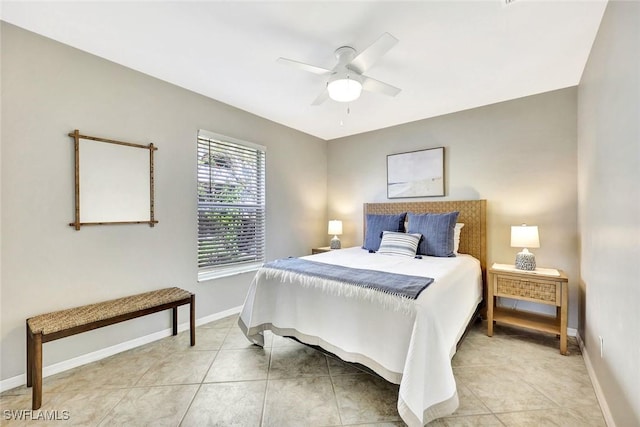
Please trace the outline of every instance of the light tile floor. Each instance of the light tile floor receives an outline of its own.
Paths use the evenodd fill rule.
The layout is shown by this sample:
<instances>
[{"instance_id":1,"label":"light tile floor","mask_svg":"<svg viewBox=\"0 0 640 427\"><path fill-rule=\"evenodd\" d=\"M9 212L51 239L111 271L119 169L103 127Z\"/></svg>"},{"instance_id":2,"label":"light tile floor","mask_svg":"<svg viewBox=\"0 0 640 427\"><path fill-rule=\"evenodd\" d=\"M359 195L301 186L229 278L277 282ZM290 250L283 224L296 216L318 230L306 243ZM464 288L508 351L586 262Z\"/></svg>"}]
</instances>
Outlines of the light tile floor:
<instances>
[{"instance_id":1,"label":"light tile floor","mask_svg":"<svg viewBox=\"0 0 640 427\"><path fill-rule=\"evenodd\" d=\"M30 410L30 389L20 387L0 394L0 424L4 426L30 425L135 426L339 426L350 425L402 426L396 407L398 387L358 368L293 341L268 334L264 349L251 345L236 326L237 315L197 327L197 346L189 347L186 332L80 367L44 379L43 412L33 412L33 419L42 414L67 419L55 421L37 420L28 422L11 419L12 410ZM452 361L460 398L460 406L452 416L431 422L430 426L606 426L576 341L571 338L568 357L559 355L557 338L498 326L494 338L487 337L483 323L475 323Z\"/></svg>"}]
</instances>

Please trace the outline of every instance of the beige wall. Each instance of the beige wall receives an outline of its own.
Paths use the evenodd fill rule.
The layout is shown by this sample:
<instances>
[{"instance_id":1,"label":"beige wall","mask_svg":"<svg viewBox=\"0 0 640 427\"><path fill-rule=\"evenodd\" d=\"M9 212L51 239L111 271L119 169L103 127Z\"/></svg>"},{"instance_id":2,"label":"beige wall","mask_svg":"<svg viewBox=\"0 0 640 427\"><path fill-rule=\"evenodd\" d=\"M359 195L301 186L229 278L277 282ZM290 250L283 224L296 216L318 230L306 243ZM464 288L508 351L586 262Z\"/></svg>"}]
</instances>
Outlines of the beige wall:
<instances>
[{"instance_id":1,"label":"beige wall","mask_svg":"<svg viewBox=\"0 0 640 427\"><path fill-rule=\"evenodd\" d=\"M445 147L446 199L488 199L488 262L513 263L518 249L510 247L510 226L525 223L539 226L541 248L534 250L538 265L563 269L570 277L569 327L577 329L577 284L578 270L577 247L576 143L576 88L561 90L447 115L341 139L329 141L328 208L329 217L342 219L345 235L341 238L345 246L361 245L362 240L362 202L389 201L386 197L386 155L441 146ZM539 310L540 306L535 307L519 303L517 307Z\"/></svg>"},{"instance_id":2,"label":"beige wall","mask_svg":"<svg viewBox=\"0 0 640 427\"><path fill-rule=\"evenodd\" d=\"M242 305L252 274L247 274L197 284L196 247L196 134L200 128L267 146L267 258L308 254L311 247L326 243L326 182L327 144L323 141L4 23L2 23L1 56L2 120L1 139L2 179L1 366L1 380L25 373L24 319L36 314L169 286L180 286L197 294L197 318L206 316ZM67 224L73 219L73 144L67 133L76 128L86 134L142 143L152 142L159 148L155 155L156 215L159 223L154 229L144 225L87 227L77 232ZM170 312L162 313L47 344L44 354L44 366L169 328Z\"/></svg>"},{"instance_id":3,"label":"beige wall","mask_svg":"<svg viewBox=\"0 0 640 427\"><path fill-rule=\"evenodd\" d=\"M579 228L581 259L581 295L585 303L581 334L585 343L585 352L604 395L612 418L617 426L635 426L640 425L640 123L640 2L610 1L606 10L579 87L578 104L578 152ZM601 358L599 336L603 338L604 352Z\"/></svg>"}]
</instances>

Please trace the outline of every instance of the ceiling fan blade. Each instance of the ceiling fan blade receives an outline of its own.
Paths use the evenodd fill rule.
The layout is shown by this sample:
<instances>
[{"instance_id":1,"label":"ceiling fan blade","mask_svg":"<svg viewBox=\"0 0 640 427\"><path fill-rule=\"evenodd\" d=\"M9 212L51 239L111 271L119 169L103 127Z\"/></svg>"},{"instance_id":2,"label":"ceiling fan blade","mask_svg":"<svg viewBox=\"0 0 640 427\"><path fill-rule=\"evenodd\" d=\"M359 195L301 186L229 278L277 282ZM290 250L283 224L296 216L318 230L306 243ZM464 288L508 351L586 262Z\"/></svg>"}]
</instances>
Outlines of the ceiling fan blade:
<instances>
[{"instance_id":1,"label":"ceiling fan blade","mask_svg":"<svg viewBox=\"0 0 640 427\"><path fill-rule=\"evenodd\" d=\"M325 88L319 95L312 103L311 105L314 106L320 105L326 101L329 97L329 93L327 89Z\"/></svg>"},{"instance_id":2,"label":"ceiling fan blade","mask_svg":"<svg viewBox=\"0 0 640 427\"><path fill-rule=\"evenodd\" d=\"M381 93L389 96L394 97L401 92L401 89L375 79L369 77L363 76L363 82L362 80L363 89L372 92Z\"/></svg>"},{"instance_id":3,"label":"ceiling fan blade","mask_svg":"<svg viewBox=\"0 0 640 427\"><path fill-rule=\"evenodd\" d=\"M333 71L323 68L289 59L281 57L277 59L278 62L292 66L315 74L322 75L327 74Z\"/></svg>"},{"instance_id":4,"label":"ceiling fan blade","mask_svg":"<svg viewBox=\"0 0 640 427\"><path fill-rule=\"evenodd\" d=\"M368 69L381 57L389 50L398 43L398 39L388 33L383 33L376 41L360 53L347 65L352 69L362 74Z\"/></svg>"}]
</instances>

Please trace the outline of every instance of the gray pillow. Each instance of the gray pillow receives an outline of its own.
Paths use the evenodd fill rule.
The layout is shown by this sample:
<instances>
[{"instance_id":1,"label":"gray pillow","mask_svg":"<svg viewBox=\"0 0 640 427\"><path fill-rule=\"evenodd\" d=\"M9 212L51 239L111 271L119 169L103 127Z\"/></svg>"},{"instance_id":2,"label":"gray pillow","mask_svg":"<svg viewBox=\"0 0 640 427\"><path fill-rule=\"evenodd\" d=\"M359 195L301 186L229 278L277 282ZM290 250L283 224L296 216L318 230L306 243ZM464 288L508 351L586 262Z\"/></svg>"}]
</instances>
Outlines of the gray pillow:
<instances>
[{"instance_id":1,"label":"gray pillow","mask_svg":"<svg viewBox=\"0 0 640 427\"><path fill-rule=\"evenodd\" d=\"M430 213L424 214L416 214L408 213L408 233L419 233L423 236L418 247L418 254L439 257L455 257L454 248L454 234L455 226L459 213L458 211L449 213L437 214Z\"/></svg>"}]
</instances>

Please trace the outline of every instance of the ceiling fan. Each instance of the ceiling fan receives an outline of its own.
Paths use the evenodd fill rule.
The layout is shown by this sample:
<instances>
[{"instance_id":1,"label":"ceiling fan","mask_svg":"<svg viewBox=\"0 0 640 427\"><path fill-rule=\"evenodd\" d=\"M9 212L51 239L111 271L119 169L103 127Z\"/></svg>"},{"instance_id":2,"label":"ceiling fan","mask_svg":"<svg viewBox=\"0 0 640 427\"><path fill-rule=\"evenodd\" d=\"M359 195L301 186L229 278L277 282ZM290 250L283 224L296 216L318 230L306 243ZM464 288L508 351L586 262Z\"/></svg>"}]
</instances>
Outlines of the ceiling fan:
<instances>
[{"instance_id":1,"label":"ceiling fan","mask_svg":"<svg viewBox=\"0 0 640 427\"><path fill-rule=\"evenodd\" d=\"M392 97L397 95L401 89L364 75L369 68L399 41L389 33L383 33L376 41L360 53L350 46L339 47L334 53L339 63L332 69L328 69L285 58L278 58L278 62L293 66L318 75L328 76L325 88L311 105L320 105L329 98L339 102L351 102L358 98L363 90L384 94Z\"/></svg>"}]
</instances>

